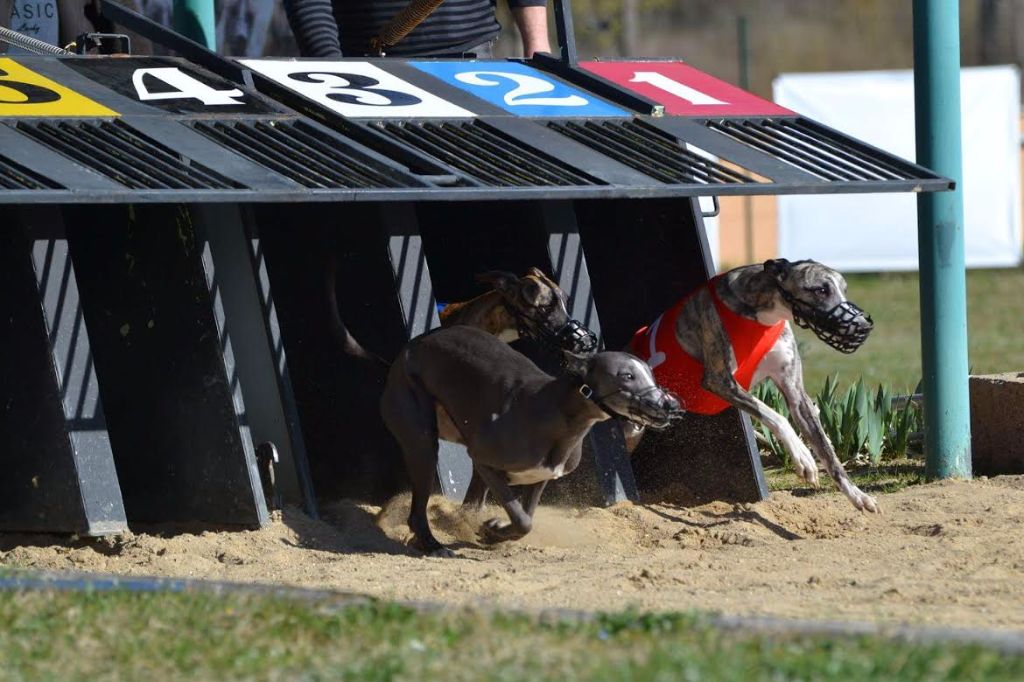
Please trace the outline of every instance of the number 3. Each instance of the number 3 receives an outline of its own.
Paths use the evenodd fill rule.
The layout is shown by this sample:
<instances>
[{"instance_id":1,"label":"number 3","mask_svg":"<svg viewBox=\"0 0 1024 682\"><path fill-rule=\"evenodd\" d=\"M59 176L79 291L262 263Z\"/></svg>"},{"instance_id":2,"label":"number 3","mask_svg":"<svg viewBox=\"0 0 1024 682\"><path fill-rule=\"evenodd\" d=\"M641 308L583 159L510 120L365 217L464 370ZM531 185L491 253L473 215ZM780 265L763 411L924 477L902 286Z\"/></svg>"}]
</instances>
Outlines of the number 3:
<instances>
[{"instance_id":1,"label":"number 3","mask_svg":"<svg viewBox=\"0 0 1024 682\"><path fill-rule=\"evenodd\" d=\"M320 72L301 72L288 74L288 78L305 83L315 83L327 86L324 97L345 104L372 106L407 106L422 103L421 99L411 94L393 90L373 88L381 82L371 77L356 74Z\"/></svg>"}]
</instances>

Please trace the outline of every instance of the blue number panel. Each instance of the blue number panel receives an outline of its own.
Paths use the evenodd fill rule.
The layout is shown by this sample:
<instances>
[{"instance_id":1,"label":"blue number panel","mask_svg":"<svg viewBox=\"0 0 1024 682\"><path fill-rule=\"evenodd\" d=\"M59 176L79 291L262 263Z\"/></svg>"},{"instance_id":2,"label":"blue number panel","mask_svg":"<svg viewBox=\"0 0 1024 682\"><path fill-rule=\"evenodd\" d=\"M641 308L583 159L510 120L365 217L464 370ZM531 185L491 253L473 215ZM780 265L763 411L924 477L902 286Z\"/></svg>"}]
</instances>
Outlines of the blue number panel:
<instances>
[{"instance_id":1,"label":"blue number panel","mask_svg":"<svg viewBox=\"0 0 1024 682\"><path fill-rule=\"evenodd\" d=\"M518 116L537 117L629 117L630 113L581 90L566 84L546 73L517 62L410 61L409 64L473 95Z\"/></svg>"}]
</instances>

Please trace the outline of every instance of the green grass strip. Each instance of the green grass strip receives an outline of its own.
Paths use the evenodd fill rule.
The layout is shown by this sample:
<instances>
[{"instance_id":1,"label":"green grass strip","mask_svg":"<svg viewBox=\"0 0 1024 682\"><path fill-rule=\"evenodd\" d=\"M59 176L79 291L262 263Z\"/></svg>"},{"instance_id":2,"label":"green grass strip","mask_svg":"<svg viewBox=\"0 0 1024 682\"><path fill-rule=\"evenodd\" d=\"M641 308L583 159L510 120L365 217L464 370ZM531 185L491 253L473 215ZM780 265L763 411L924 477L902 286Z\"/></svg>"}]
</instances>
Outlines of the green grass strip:
<instances>
[{"instance_id":1,"label":"green grass strip","mask_svg":"<svg viewBox=\"0 0 1024 682\"><path fill-rule=\"evenodd\" d=\"M342 606L263 596L187 593L73 592L0 592L0 680L148 679L159 680L309 679L382 680L409 679L472 680L1024 680L1024 658L977 646L905 643L868 636L763 636L710 628L694 615L646 615L626 613L580 620L462 611L424 612L389 604Z\"/></svg>"}]
</instances>

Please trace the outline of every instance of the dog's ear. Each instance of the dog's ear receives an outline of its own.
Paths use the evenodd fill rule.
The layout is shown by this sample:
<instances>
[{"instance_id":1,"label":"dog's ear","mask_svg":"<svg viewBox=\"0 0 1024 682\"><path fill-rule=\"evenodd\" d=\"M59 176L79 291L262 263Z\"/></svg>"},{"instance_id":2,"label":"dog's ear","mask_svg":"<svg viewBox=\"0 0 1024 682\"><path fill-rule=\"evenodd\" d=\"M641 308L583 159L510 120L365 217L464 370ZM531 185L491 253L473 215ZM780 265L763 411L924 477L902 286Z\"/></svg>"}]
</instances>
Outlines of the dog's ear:
<instances>
[{"instance_id":1,"label":"dog's ear","mask_svg":"<svg viewBox=\"0 0 1024 682\"><path fill-rule=\"evenodd\" d=\"M792 264L786 259L771 259L764 262L764 270L779 282L784 282L788 277L792 270Z\"/></svg>"},{"instance_id":2,"label":"dog's ear","mask_svg":"<svg viewBox=\"0 0 1024 682\"><path fill-rule=\"evenodd\" d=\"M594 355L585 355L577 354L563 349L562 354L562 360L566 373L582 378L587 376L593 363Z\"/></svg>"},{"instance_id":3,"label":"dog's ear","mask_svg":"<svg viewBox=\"0 0 1024 682\"><path fill-rule=\"evenodd\" d=\"M519 279L514 273L503 271L491 271L480 273L475 276L476 281L490 285L494 289L500 292L507 293L514 291Z\"/></svg>"},{"instance_id":4,"label":"dog's ear","mask_svg":"<svg viewBox=\"0 0 1024 682\"><path fill-rule=\"evenodd\" d=\"M545 273L536 267L530 267L527 272L527 275L531 275L540 279L543 281L548 281L549 279Z\"/></svg>"}]
</instances>

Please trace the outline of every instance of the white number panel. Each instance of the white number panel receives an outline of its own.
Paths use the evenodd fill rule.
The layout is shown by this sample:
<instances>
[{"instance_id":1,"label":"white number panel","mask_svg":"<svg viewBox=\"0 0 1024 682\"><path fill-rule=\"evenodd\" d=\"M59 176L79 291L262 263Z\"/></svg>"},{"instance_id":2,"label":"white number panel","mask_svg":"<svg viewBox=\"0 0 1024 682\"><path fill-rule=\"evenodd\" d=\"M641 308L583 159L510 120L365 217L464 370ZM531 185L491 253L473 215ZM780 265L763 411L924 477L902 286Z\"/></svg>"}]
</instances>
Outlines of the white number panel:
<instances>
[{"instance_id":1,"label":"white number panel","mask_svg":"<svg viewBox=\"0 0 1024 682\"><path fill-rule=\"evenodd\" d=\"M239 60L243 65L261 74L343 116L384 118L411 117L471 117L475 114L399 78L368 62L339 61L245 60Z\"/></svg>"}]
</instances>

